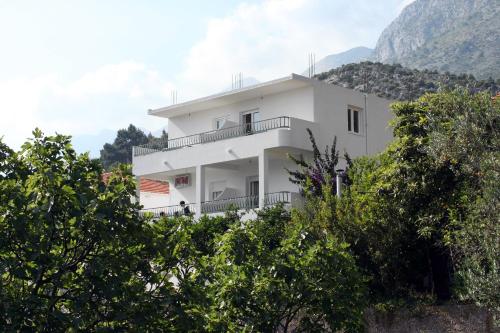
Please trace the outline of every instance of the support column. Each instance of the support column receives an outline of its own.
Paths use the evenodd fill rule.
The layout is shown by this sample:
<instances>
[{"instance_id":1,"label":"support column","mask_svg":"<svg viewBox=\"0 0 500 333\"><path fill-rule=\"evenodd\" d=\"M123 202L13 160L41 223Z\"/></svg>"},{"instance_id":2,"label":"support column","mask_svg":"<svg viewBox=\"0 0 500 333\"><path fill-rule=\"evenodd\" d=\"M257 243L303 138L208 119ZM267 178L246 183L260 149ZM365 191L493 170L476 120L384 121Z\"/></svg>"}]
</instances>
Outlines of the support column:
<instances>
[{"instance_id":1,"label":"support column","mask_svg":"<svg viewBox=\"0 0 500 333\"><path fill-rule=\"evenodd\" d=\"M262 209L265 207L265 196L268 192L268 188L269 166L269 162L268 153L266 150L262 150L259 154L258 158L259 174L259 208Z\"/></svg>"},{"instance_id":2,"label":"support column","mask_svg":"<svg viewBox=\"0 0 500 333\"><path fill-rule=\"evenodd\" d=\"M195 217L198 218L202 215L201 208L202 204L205 200L205 166L201 165L197 165L199 166L196 166L196 179L195 177L196 185L196 194Z\"/></svg>"}]
</instances>

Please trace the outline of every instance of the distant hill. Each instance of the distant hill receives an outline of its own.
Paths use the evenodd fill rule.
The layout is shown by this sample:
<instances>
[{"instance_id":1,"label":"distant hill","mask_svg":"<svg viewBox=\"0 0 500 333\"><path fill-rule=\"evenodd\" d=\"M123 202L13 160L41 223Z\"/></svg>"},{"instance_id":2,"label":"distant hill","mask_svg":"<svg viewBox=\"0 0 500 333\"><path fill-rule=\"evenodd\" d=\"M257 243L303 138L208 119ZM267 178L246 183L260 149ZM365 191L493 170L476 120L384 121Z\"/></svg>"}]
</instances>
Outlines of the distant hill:
<instances>
[{"instance_id":1,"label":"distant hill","mask_svg":"<svg viewBox=\"0 0 500 333\"><path fill-rule=\"evenodd\" d=\"M341 66L345 64L354 63L360 62L368 59L374 50L366 47L360 46L361 47L356 47L340 53L334 54L329 55L316 62L316 73L321 73ZM304 75L308 74L308 70L303 72Z\"/></svg>"},{"instance_id":2,"label":"distant hill","mask_svg":"<svg viewBox=\"0 0 500 333\"><path fill-rule=\"evenodd\" d=\"M398 100L414 100L427 92L435 92L441 87L453 88L456 86L465 87L473 91L480 91L487 90L494 94L500 90L500 80L476 80L473 76L464 74L460 75L439 73L434 70L421 70L405 68L398 64L396 65L368 62L364 62L357 64L349 64L329 71L316 76L317 79L333 84L356 90L375 94L381 97Z\"/></svg>"},{"instance_id":3,"label":"distant hill","mask_svg":"<svg viewBox=\"0 0 500 333\"><path fill-rule=\"evenodd\" d=\"M484 79L490 77L496 79L500 78L500 0L417 0L405 8L402 12L382 33L378 40L371 60L384 63L399 63L407 67L423 69L435 69L441 72L463 73L472 74L478 78Z\"/></svg>"}]
</instances>

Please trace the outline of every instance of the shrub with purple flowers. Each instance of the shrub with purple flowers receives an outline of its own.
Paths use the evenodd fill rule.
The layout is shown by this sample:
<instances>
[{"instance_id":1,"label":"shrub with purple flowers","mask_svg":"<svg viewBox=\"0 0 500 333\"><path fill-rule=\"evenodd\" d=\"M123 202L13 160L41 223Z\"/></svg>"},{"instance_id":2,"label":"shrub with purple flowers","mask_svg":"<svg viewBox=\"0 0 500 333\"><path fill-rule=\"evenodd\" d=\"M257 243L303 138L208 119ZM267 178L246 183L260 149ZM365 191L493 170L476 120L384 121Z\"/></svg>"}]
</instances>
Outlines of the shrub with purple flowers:
<instances>
[{"instance_id":1,"label":"shrub with purple flowers","mask_svg":"<svg viewBox=\"0 0 500 333\"><path fill-rule=\"evenodd\" d=\"M338 171L339 153L336 149L336 136L331 146L327 145L323 154L320 152L312 132L309 128L307 129L313 150L313 158L310 162L305 160L303 155L296 157L289 155L289 158L297 164L298 170L294 171L287 169L289 176L289 180L293 183L298 185L302 194L309 193L316 196L323 196L323 186L328 185L334 194L336 190L336 178ZM347 163L347 169L351 164L351 160L346 152L343 157ZM343 171L342 176L343 183L346 185L349 183L345 173Z\"/></svg>"}]
</instances>

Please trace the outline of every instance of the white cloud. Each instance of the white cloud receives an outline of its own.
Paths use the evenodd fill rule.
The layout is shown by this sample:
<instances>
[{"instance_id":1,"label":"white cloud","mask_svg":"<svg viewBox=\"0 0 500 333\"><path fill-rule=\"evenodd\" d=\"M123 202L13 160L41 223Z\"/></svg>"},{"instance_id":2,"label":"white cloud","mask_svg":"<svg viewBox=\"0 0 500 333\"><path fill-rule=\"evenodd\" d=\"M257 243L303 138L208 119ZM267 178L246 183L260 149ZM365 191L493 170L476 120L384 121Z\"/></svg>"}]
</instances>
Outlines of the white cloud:
<instances>
[{"instance_id":1,"label":"white cloud","mask_svg":"<svg viewBox=\"0 0 500 333\"><path fill-rule=\"evenodd\" d=\"M130 61L117 64L106 65L92 72L84 74L82 77L66 85L58 87L55 91L57 95L81 99L93 95L109 94L111 93L122 92L125 90L133 89L130 82L134 75L144 73L146 65Z\"/></svg>"},{"instance_id":2,"label":"white cloud","mask_svg":"<svg viewBox=\"0 0 500 333\"><path fill-rule=\"evenodd\" d=\"M230 84L231 75L240 72L245 76L252 76L262 81L302 71L307 67L307 54L314 51L318 57L356 45L349 37L342 34L334 27L335 21L316 20L315 16L303 15L305 11L313 12L317 5L317 1L293 0L269 0L258 4L241 4L230 16L209 20L204 38L192 47L185 63L185 69L180 76L180 85L184 96L199 95L216 92Z\"/></svg>"},{"instance_id":3,"label":"white cloud","mask_svg":"<svg viewBox=\"0 0 500 333\"><path fill-rule=\"evenodd\" d=\"M0 82L1 119L0 124L0 136L4 135L4 141L16 148L30 136L33 129L37 127L48 133L59 133L76 135L97 133L105 129L115 129L125 127L132 123L154 130L167 124L146 115L146 110L151 107L167 104L173 84L162 79L159 74L141 63L129 61L103 66L72 81L65 81L54 75L10 80Z\"/></svg>"}]
</instances>

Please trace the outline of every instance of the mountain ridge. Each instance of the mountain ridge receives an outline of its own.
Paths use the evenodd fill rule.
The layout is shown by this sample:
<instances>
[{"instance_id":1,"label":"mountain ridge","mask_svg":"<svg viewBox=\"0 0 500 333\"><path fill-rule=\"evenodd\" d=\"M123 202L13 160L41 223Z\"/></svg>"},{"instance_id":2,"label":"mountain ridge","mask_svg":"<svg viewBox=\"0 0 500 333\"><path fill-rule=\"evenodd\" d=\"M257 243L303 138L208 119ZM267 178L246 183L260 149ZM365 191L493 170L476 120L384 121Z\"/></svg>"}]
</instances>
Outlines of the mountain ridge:
<instances>
[{"instance_id":1,"label":"mountain ridge","mask_svg":"<svg viewBox=\"0 0 500 333\"><path fill-rule=\"evenodd\" d=\"M477 80L471 75L464 74L458 75L447 73L440 73L435 70L422 70L406 68L398 64L385 64L377 62L366 61L358 64L348 64L321 74L314 76L318 80L363 92L375 94L380 97L397 100L414 100L426 93L431 92L436 92L441 89L452 89L456 87L462 87L474 92L484 91L488 91L493 95L500 91L500 80Z\"/></svg>"},{"instance_id":2,"label":"mountain ridge","mask_svg":"<svg viewBox=\"0 0 500 333\"><path fill-rule=\"evenodd\" d=\"M478 78L500 78L500 33L500 19L500 3L496 0L416 0L403 9L400 15L383 31L378 40L372 56L370 60L385 63L399 63L406 67L436 70L446 72L472 74Z\"/></svg>"}]
</instances>

